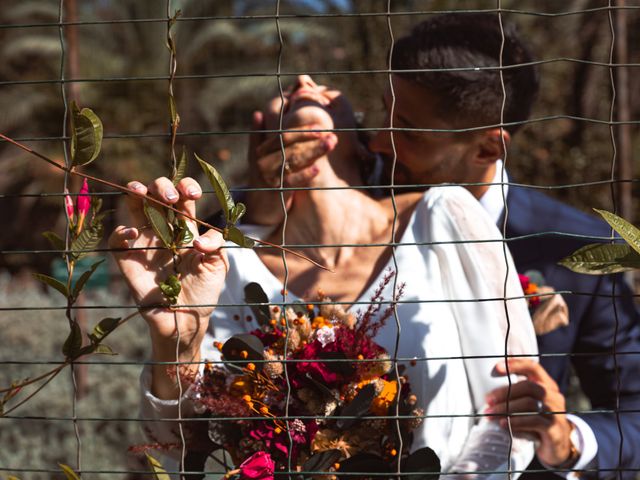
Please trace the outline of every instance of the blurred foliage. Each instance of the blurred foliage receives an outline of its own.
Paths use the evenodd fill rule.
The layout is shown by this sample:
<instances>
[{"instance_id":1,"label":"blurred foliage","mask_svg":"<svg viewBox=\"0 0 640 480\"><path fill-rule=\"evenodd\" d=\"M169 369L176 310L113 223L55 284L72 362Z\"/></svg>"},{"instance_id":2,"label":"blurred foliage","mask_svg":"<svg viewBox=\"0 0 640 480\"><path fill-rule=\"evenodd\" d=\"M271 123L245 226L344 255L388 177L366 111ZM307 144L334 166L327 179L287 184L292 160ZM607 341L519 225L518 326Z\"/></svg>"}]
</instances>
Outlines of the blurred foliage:
<instances>
[{"instance_id":1,"label":"blurred foliage","mask_svg":"<svg viewBox=\"0 0 640 480\"><path fill-rule=\"evenodd\" d=\"M141 317L137 317L113 334L112 345L120 355L92 357L88 360L103 363L86 367L87 395L77 402L76 416L87 419L78 421L81 443L83 469L109 471L147 471L145 460L128 453L127 447L144 442L136 419L139 401L138 380L141 362L148 358L146 325ZM20 469L58 469L58 462L75 466L77 445L73 422L69 418L73 416L73 387L70 376L70 370L66 370L37 395L8 418L0 418L0 465L3 469L1 476L12 473L23 480L65 479L64 474L20 472ZM68 323L62 311L32 310L30 311L0 311L0 326L3 340L0 352L0 361L23 362L43 362L39 364L3 364L0 370L0 385L5 386L15 380L34 376L51 368L50 362L60 361L60 348L66 336ZM63 305L63 299L56 291L45 295L36 283L25 277L10 277L5 273L0 279L0 307L4 308L22 305L39 308ZM85 305L103 305L130 304L131 300L115 291L97 290L85 296ZM87 325L91 328L104 315L119 315L123 310L111 309L85 310ZM103 474L99 475L83 475L83 478L133 480L144 476ZM121 362L132 362L128 366Z\"/></svg>"},{"instance_id":2,"label":"blurred foliage","mask_svg":"<svg viewBox=\"0 0 640 480\"><path fill-rule=\"evenodd\" d=\"M181 120L178 141L213 163L234 186L245 184L247 132L251 124L251 113L279 92L279 80L285 86L293 81L296 73L317 72L315 80L342 88L358 112L364 112L364 127L381 126L383 114L381 95L389 75L365 71L386 69L392 37L397 38L433 11L497 8L494 0L393 0L391 9L408 15L369 15L387 11L387 0L229 0L221 1L173 0L172 7L182 9L182 17L175 28L178 52L178 77L174 89ZM560 16L545 15L607 6L607 0L503 0L504 20L516 23L541 61L542 90L532 119L555 118L529 123L517 137L506 161L514 182L550 187L581 182L604 182L611 178L613 152L610 127L605 123L567 119L581 116L601 122L609 121L612 93L609 67L588 62L609 62L611 33L608 10ZM65 0L65 20L75 8L78 22L98 22L65 29L65 77L78 80L65 85L68 97L94 109L105 123L104 159L88 170L120 183L136 177L144 181L169 172L167 91L168 51L165 45L166 22L122 22L128 19L166 19L166 2L137 2L133 0ZM62 134L64 112L60 82L46 83L61 78L60 30L56 25L47 27L26 26L0 29L0 79L0 106L5 113L0 119L0 131L14 137L32 139L29 143L53 158L63 159L62 141L54 139ZM62 222L59 196L19 197L15 195L61 192L62 175L11 146L0 144L2 210L16 213L1 219L0 240L4 250L47 248L43 240L31 232L51 229L52 217ZM58 0L26 0L0 12L0 24L23 25L58 22ZM550 193L588 211L592 207L613 210L611 188L607 184L553 189ZM629 63L640 62L640 10L627 10ZM0 266L15 271L28 265L44 270L42 256L3 255ZM633 88L630 93L631 119L638 119L640 94ZM632 156L638 156L640 145L637 125L632 125ZM333 14L346 11L364 16L320 17L308 14ZM560 60L567 58L587 60L586 64ZM274 20L277 5L284 18ZM192 164L189 174L201 177ZM107 197L107 209L116 197Z\"/></svg>"}]
</instances>

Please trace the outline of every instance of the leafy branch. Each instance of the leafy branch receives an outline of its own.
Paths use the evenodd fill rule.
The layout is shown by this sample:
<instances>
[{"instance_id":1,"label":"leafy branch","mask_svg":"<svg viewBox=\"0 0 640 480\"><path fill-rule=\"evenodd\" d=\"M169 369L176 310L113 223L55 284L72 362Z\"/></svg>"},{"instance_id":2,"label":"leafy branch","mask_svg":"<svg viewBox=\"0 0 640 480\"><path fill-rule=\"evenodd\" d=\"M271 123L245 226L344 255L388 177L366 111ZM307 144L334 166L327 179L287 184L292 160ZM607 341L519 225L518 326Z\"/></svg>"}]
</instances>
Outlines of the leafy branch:
<instances>
[{"instance_id":1,"label":"leafy branch","mask_svg":"<svg viewBox=\"0 0 640 480\"><path fill-rule=\"evenodd\" d=\"M608 211L593 209L603 217L613 230L617 232L627 244L591 244L583 247L559 262L559 264L575 272L594 275L600 275L618 273L640 269L640 229L618 216Z\"/></svg>"},{"instance_id":2,"label":"leafy branch","mask_svg":"<svg viewBox=\"0 0 640 480\"><path fill-rule=\"evenodd\" d=\"M73 175L88 179L124 193L135 195L157 206L166 208L171 211L205 228L212 229L223 234L223 229L208 223L190 215L188 213L179 211L172 206L150 196L131 189L125 186L66 167L44 155L17 141L0 133L0 138L27 152L57 168ZM256 243L283 251L309 262L315 266L324 270L329 270L328 268L300 253L285 247L263 240L246 237Z\"/></svg>"}]
</instances>

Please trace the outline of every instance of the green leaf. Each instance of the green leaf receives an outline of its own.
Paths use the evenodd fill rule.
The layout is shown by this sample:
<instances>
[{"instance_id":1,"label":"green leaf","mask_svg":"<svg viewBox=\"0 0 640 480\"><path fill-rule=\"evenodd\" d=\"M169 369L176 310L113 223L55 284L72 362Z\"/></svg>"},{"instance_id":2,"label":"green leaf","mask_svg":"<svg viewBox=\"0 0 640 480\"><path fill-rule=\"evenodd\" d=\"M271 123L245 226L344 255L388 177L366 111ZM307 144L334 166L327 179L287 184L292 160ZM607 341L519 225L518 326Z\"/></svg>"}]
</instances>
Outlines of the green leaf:
<instances>
[{"instance_id":1,"label":"green leaf","mask_svg":"<svg viewBox=\"0 0 640 480\"><path fill-rule=\"evenodd\" d=\"M63 355L67 358L75 358L81 350L82 346L82 330L77 322L72 322L71 330L68 336L63 345L62 350Z\"/></svg>"},{"instance_id":2,"label":"green leaf","mask_svg":"<svg viewBox=\"0 0 640 480\"><path fill-rule=\"evenodd\" d=\"M51 231L47 231L42 233L43 237L45 237L49 242L55 250L60 250L65 251L65 243L63 239L59 235Z\"/></svg>"},{"instance_id":3,"label":"green leaf","mask_svg":"<svg viewBox=\"0 0 640 480\"><path fill-rule=\"evenodd\" d=\"M230 222L230 213L234 207L235 203L227 186L222 177L215 168L203 160L196 154L194 154L201 167L213 188L219 202L222 207L227 224L234 222Z\"/></svg>"},{"instance_id":4,"label":"green leaf","mask_svg":"<svg viewBox=\"0 0 640 480\"><path fill-rule=\"evenodd\" d=\"M435 452L431 448L425 447L414 452L402 462L401 472L412 473L415 475L406 475L406 480L437 480L439 477L441 469L441 465L440 460ZM418 473L422 473L422 475L416 475Z\"/></svg>"},{"instance_id":5,"label":"green leaf","mask_svg":"<svg viewBox=\"0 0 640 480\"><path fill-rule=\"evenodd\" d=\"M587 274L598 275L617 273L632 270L640 269L640 255L628 245L624 244L592 244L581 248L569 256L561 260L559 264L575 272Z\"/></svg>"},{"instance_id":6,"label":"green leaf","mask_svg":"<svg viewBox=\"0 0 640 480\"><path fill-rule=\"evenodd\" d=\"M359 453L340 462L340 467L337 474L340 480L349 480L367 478L366 473L370 472L379 474L382 473L391 473L391 471L389 463L379 456L371 453ZM356 476L352 475L340 475L340 473L349 473L353 474L358 473L365 474ZM387 480L388 477L384 476L376 476L375 478Z\"/></svg>"},{"instance_id":7,"label":"green leaf","mask_svg":"<svg viewBox=\"0 0 640 480\"><path fill-rule=\"evenodd\" d=\"M640 253L640 229L639 229L624 219L610 212L604 211L605 210L593 209L599 213L616 232L637 252Z\"/></svg>"},{"instance_id":8,"label":"green leaf","mask_svg":"<svg viewBox=\"0 0 640 480\"><path fill-rule=\"evenodd\" d=\"M52 287L58 291L66 297L69 297L69 293L65 284L54 278L46 275L37 273L33 273L34 278Z\"/></svg>"},{"instance_id":9,"label":"green leaf","mask_svg":"<svg viewBox=\"0 0 640 480\"><path fill-rule=\"evenodd\" d=\"M71 157L73 166L85 165L93 161L98 155L100 151L103 134L103 126L98 116L91 110L87 108L79 109L74 100L71 104Z\"/></svg>"},{"instance_id":10,"label":"green leaf","mask_svg":"<svg viewBox=\"0 0 640 480\"><path fill-rule=\"evenodd\" d=\"M175 173L172 179L173 184L176 185L184 178L186 173L188 162L186 147L183 146L181 154L178 160Z\"/></svg>"},{"instance_id":11,"label":"green leaf","mask_svg":"<svg viewBox=\"0 0 640 480\"><path fill-rule=\"evenodd\" d=\"M171 120L171 124L175 125L179 120L179 115L178 115L174 97L173 96L169 96L169 108Z\"/></svg>"},{"instance_id":12,"label":"green leaf","mask_svg":"<svg viewBox=\"0 0 640 480\"><path fill-rule=\"evenodd\" d=\"M71 244L71 255L74 260L78 260L86 256L96 249L102 238L103 234L103 227L101 224L97 224L83 230L75 241Z\"/></svg>"},{"instance_id":13,"label":"green leaf","mask_svg":"<svg viewBox=\"0 0 640 480\"><path fill-rule=\"evenodd\" d=\"M328 471L329 467L333 466L342 456L342 452L339 450L333 449L335 450L327 450L313 454L306 460L302 466L302 470L305 472L317 472ZM309 476L308 478L313 478L313 476Z\"/></svg>"},{"instance_id":14,"label":"green leaf","mask_svg":"<svg viewBox=\"0 0 640 480\"><path fill-rule=\"evenodd\" d=\"M92 343L98 343L101 341L117 327L121 319L122 318L113 318L109 317L101 320L94 328L91 334L88 335Z\"/></svg>"},{"instance_id":15,"label":"green leaf","mask_svg":"<svg viewBox=\"0 0 640 480\"><path fill-rule=\"evenodd\" d=\"M160 289L167 299L171 305L177 304L177 300L181 290L181 285L179 279L174 275L170 275L166 281L160 283L159 286Z\"/></svg>"},{"instance_id":16,"label":"green leaf","mask_svg":"<svg viewBox=\"0 0 640 480\"><path fill-rule=\"evenodd\" d=\"M105 259L101 259L93 264L90 268L90 270L85 271L78 280L77 280L73 289L73 297L76 299L93 273L95 272L99 265L103 263Z\"/></svg>"},{"instance_id":17,"label":"green leaf","mask_svg":"<svg viewBox=\"0 0 640 480\"><path fill-rule=\"evenodd\" d=\"M251 282L244 287L244 299L246 303L250 304L250 307L257 321L261 325L267 325L272 317L269 308L269 298L261 286L261 285L255 282Z\"/></svg>"},{"instance_id":18,"label":"green leaf","mask_svg":"<svg viewBox=\"0 0 640 480\"><path fill-rule=\"evenodd\" d=\"M58 464L64 473L67 479L68 480L81 480L79 476L67 465L58 463L60 464Z\"/></svg>"},{"instance_id":19,"label":"green leaf","mask_svg":"<svg viewBox=\"0 0 640 480\"><path fill-rule=\"evenodd\" d=\"M163 468L161 463L152 456L149 453L145 452L146 457L155 475L155 480L171 480L165 469Z\"/></svg>"},{"instance_id":20,"label":"green leaf","mask_svg":"<svg viewBox=\"0 0 640 480\"><path fill-rule=\"evenodd\" d=\"M144 212L154 231L163 244L167 248L171 248L173 235L172 234L171 228L163 211L158 207L145 200L144 203Z\"/></svg>"},{"instance_id":21,"label":"green leaf","mask_svg":"<svg viewBox=\"0 0 640 480\"><path fill-rule=\"evenodd\" d=\"M194 236L188 226L188 225L185 219L180 219L173 223L174 238L174 242L176 246L181 246L189 243L193 240Z\"/></svg>"},{"instance_id":22,"label":"green leaf","mask_svg":"<svg viewBox=\"0 0 640 480\"><path fill-rule=\"evenodd\" d=\"M230 223L235 225L246 212L246 206L242 203L238 203L231 209L230 214L229 224Z\"/></svg>"},{"instance_id":23,"label":"green leaf","mask_svg":"<svg viewBox=\"0 0 640 480\"><path fill-rule=\"evenodd\" d=\"M376 396L375 386L372 384L367 384L361 389L351 402L342 408L340 414L341 417L356 417L354 418L337 418L336 425L339 430L345 430L350 428L358 421L359 417L366 415L369 411L372 403Z\"/></svg>"},{"instance_id":24,"label":"green leaf","mask_svg":"<svg viewBox=\"0 0 640 480\"><path fill-rule=\"evenodd\" d=\"M251 239L247 237L234 225L231 225L223 230L223 236L225 240L228 240L243 248L252 248L255 246L255 242Z\"/></svg>"},{"instance_id":25,"label":"green leaf","mask_svg":"<svg viewBox=\"0 0 640 480\"><path fill-rule=\"evenodd\" d=\"M111 350L113 349L107 345L103 344L99 344L101 345L96 345L94 349L93 348L93 353L97 354L110 355L117 355L116 351Z\"/></svg>"}]
</instances>

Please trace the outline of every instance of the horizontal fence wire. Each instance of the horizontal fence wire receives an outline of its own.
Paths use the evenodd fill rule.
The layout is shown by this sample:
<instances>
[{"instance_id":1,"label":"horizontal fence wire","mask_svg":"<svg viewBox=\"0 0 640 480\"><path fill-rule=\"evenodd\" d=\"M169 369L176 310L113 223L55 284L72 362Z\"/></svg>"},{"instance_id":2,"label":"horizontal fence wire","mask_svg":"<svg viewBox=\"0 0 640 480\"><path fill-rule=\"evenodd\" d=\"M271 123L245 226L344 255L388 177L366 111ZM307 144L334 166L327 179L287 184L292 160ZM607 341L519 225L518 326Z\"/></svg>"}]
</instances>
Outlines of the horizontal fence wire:
<instances>
[{"instance_id":1,"label":"horizontal fence wire","mask_svg":"<svg viewBox=\"0 0 640 480\"><path fill-rule=\"evenodd\" d=\"M640 124L640 120L632 118L623 119L615 115L616 102L615 72L620 69L629 69L633 73L640 63L615 58L613 53L616 39L612 16L624 11L630 15L640 11L640 6L621 4L613 5L610 0L607 6L552 12L504 8L499 0L496 8L479 9L475 8L391 11L392 2L388 0L385 11L365 12L342 12L285 13L281 11L282 5L290 3L283 0L277 0L274 5L275 14L182 16L175 19L178 25L190 25L195 28L218 21L242 23L256 21L273 22L278 39L278 50L271 68L257 67L255 71L242 73L219 71L212 73L170 73L166 75L148 75L142 74L121 76L101 75L65 75L69 67L69 45L64 36L70 29L81 27L95 28L100 26L121 25L167 24L168 19L163 17L113 19L69 20L63 13L71 1L60 0L60 19L56 22L0 23L0 35L10 36L31 29L58 29L60 34L61 70L58 78L26 78L3 79L0 75L0 92L5 88L19 89L23 87L32 88L40 86L54 85L60 87L66 116L67 106L66 99L70 88L88 89L101 84L122 84L132 85L142 82L169 82L170 90L175 81L274 79L278 85L278 95L283 101L285 97L284 82L290 82L301 75L322 76L343 76L351 78L369 75L386 78L394 99L390 110L392 119L395 102L395 94L392 76L399 73L438 72L499 72L501 78L512 70L525 67L557 66L586 67L603 67L609 70L611 78L612 99L603 94L603 101L610 101L611 107L607 118L600 118L595 112L591 115L538 115L523 121L509 122L504 121L504 104L499 123L463 128L405 128L393 126L393 121L390 126L360 126L352 128L315 129L309 130L284 128L284 107L280 107L278 128L261 128L257 130L248 128L212 129L181 130L172 133L168 130L158 131L154 128L116 133L111 131L103 135L106 141L151 139L165 144L168 140L198 138L217 140L226 137L248 136L254 134L279 135L282 159L286 157L285 143L281 134L285 132L349 133L372 134L388 132L393 146L393 169L399 161L395 149L396 133L452 133L471 134L491 128L505 129L509 127L542 125L552 122L569 121L581 124L607 127L611 133L612 153L610 178L561 183L556 185L546 185L523 183L507 180L499 182L458 182L450 186L478 187L495 186L520 187L535 190L558 191L591 187L610 187L613 206L617 206L616 187L623 186L637 187L640 178L619 178L616 174L617 146L614 128L635 127ZM608 61L585 58L557 57L510 65L502 65L502 53L499 66L486 66L444 69L398 70L391 69L391 58L388 58L388 68L364 68L332 69L295 67L286 69L283 64L286 54L282 26L286 21L309 20L365 19L385 21L389 32L380 32L381 35L389 35L392 49L396 38L400 34L392 24L392 20L407 18L417 22L419 16L429 17L442 14L470 14L474 13L494 13L501 23L508 15L536 18L557 18L569 20L572 16L585 15L608 14L611 25L611 43ZM280 187L258 187L243 185L230 187L233 193L244 194L255 192L274 192L279 194L277 209L281 207L284 218L280 246L304 253L318 250L340 248L390 248L392 253L389 261L397 274L402 273L395 257L399 247L428 247L454 245L464 245L469 243L492 244L503 244L507 263L509 246L522 240L533 239L586 240L596 242L611 242L614 236L585 235L551 230L532 234L493 239L416 242L404 242L396 239L398 215L395 196L406 190L424 190L442 184L416 183L400 185L382 182L371 185L314 187L283 187L286 163L282 162L280 172ZM386 191L390 193L394 211L393 221L389 241L360 243L343 242L307 243L287 243L287 233L291 227L284 194L295 192L349 191L375 192ZM143 468L93 468L91 454L89 437L85 430L85 423L115 423L146 424L151 420L158 423L173 424L182 429L182 424L209 422L209 418L200 417L156 418L136 417L132 411L130 415L109 414L102 416L93 412L89 415L82 403L80 388L76 384L80 369L108 365L110 369L120 367L137 367L201 365L224 365L224 360L204 360L196 362L180 361L176 357L175 361L152 361L142 358L132 360L104 359L89 359L85 357L73 362L74 373L71 377L72 385L66 395L72 399L71 413L58 410L51 414L41 407L36 415L33 411L18 414L10 413L0 418L0 431L6 425L18 432L26 428L27 422L46 422L68 424L74 429L76 445L70 450L63 452L67 456L62 463L72 463L85 478L148 478L150 470ZM537 354L517 354L507 352L508 329L504 343L505 349L503 354L489 355L431 355L424 357L414 357L398 355L400 336L410 335L408 328L402 325L402 320L395 309L401 305L444 304L461 304L491 302L504 302L508 325L510 329L509 311L506 306L508 302L546 296L537 294L507 295L507 272L504 279L504 295L497 297L475 298L423 298L415 300L392 299L388 300L324 301L309 300L312 306L341 306L347 308L367 307L373 305L394 307L394 315L390 320L397 328L395 352L391 350L395 373L399 378L398 364L425 364L432 362L519 358L553 359L605 357L612 358L617 370L619 358L640 356L640 351L619 347L620 336L618 319L616 314L613 336L613 348L593 352L575 351L544 352ZM2 315L47 312L70 312L74 315L82 315L105 310L135 311L140 307L129 299L114 298L107 303L92 297L91 291L83 303L71 306L54 304L38 305L12 303L19 297L7 295L8 299L0 305ZM617 378L617 404L613 407L572 406L562 410L542 410L545 415L590 415L614 414L617 420L620 445L617 454L622 465L622 446L631 440L624 437L621 425L626 415L640 414L640 410L620 404L623 386ZM282 295L280 299L270 299L269 303L260 303L248 301L237 303L216 303L178 304L177 308L213 307L224 309L278 305L284 307L300 304L290 300L291 296L287 291L289 286L289 257L282 252L282 259L284 270ZM13 241L11 248L0 247L0 255L36 258L51 255L63 256L72 253L117 253L122 250L101 247L73 250L68 245L63 249L16 248ZM0 472L21 475L35 475L27 478L48 478L61 473L50 461L51 468L45 467L43 462L34 462L34 466L12 463L11 457L1 453L5 447L0 445ZM289 401L295 390L288 377L288 369L285 367L287 401L285 414L271 418L222 416L215 420L222 422L235 422L239 420L262 420L266 422L277 420L288 422L299 420L315 420L327 418L323 415L295 415L289 411ZM31 191L5 192L0 191L0 201L21 200L58 199L68 195L76 201L79 193L62 191L35 192ZM34 134L20 130L14 139L20 142L54 142L59 145L68 144L71 139L63 127L60 135ZM561 289L547 295L557 294L577 297L604 298L613 300L630 297L614 285L612 292L605 294L600 292L568 290ZM2 356L0 362L3 368L12 368L10 375L14 375L17 367L43 365L64 366L65 360L24 360ZM479 412L467 413L448 412L444 414L426 413L417 416L423 420L460 418L479 419L496 417L497 414ZM366 415L355 416L343 415L334 418L369 420L385 419L397 423L399 432L400 421L414 418L400 413L397 409L393 414L378 416ZM614 474L621 475L626 472L640 472L640 468L626 467L592 469L588 466L575 472L580 473ZM186 440L181 430L179 449L182 449L182 462L178 467L170 466L167 470L171 473L187 475L190 471L185 462ZM290 478L290 474L326 475L326 471L296 471L290 460L287 468L274 474L275 478ZM481 475L501 474L506 478L512 478L524 471L511 466L510 459L505 470L476 472ZM117 191L95 192L90 195L103 198L107 201L122 201L125 194ZM339 364L346 361L355 364L374 364L380 360L366 359L329 359L321 360L327 364ZM4 140L0 140L0 153L5 159L17 152ZM199 474L224 475L230 468L218 466L218 470L211 469L208 464L205 470L191 473ZM43 325L62 320L62 313L41 317L37 320ZM377 472L342 472L345 478L365 474L372 477L390 475ZM296 365L309 360L287 359L282 362L286 365ZM398 460L398 472L407 477L424 474L403 471ZM162 248L157 247L127 249L131 251L147 251L152 253ZM509 423L512 419L532 414L526 412L509 414ZM145 305L145 308L165 308L165 304ZM527 473L548 473L549 471L534 468ZM202 194L210 196L216 192L205 187ZM103 383L110 382L109 375L103 375L99 381ZM393 277L393 292L397 288L398 276ZM558 468L557 473L574 471L570 468ZM36 357L48 358L48 354L31 353ZM244 363L270 363L267 359ZM270 246L258 244L257 249L274 248ZM240 247L233 245L224 247L231 251ZM509 389L513 388L512 378L508 375ZM440 478L446 478L453 473L443 472ZM513 160L506 156L504 168ZM2 375L2 382L15 380ZM122 283L121 279L111 279L110 283ZM125 465L125 462L117 462L114 458L113 465ZM289 340L289 329L287 327L285 341ZM137 396L137 386L133 386L133 395ZM120 442L125 445L129 440L120 438ZM90 105L98 111L101 105ZM65 172L64 188L69 174ZM242 324L245 319L239 318L237 324ZM10 385L0 384L0 390ZM288 432L290 445L294 441ZM633 293L633 297L640 298L640 294ZM179 409L183 409L181 396ZM509 21L519 19L509 16ZM180 389L184 387L179 377ZM39 395L46 397L46 390ZM180 49L177 56L180 65ZM166 5L171 6L172 2L168 0ZM503 198L505 208L507 198ZM185 252L194 247L186 247ZM407 374L411 378L411 368ZM180 107L180 96L177 100ZM518 214L511 212L506 215Z\"/></svg>"},{"instance_id":2,"label":"horizontal fence wire","mask_svg":"<svg viewBox=\"0 0 640 480\"><path fill-rule=\"evenodd\" d=\"M451 13L510 13L546 17L561 17L571 15L622 10L639 10L640 6L624 5L622 6L611 6L583 9L554 13L501 8L445 10L421 10L415 11L381 12L335 13L293 14L263 15L202 16L196 17L179 17L176 22L228 20L264 20L310 18L336 18L389 17L398 16L402 17L424 15L435 15ZM46 23L16 24L8 24L0 25L0 28L24 28L93 25L128 23L166 23L167 18L158 18L132 19L124 19Z\"/></svg>"}]
</instances>

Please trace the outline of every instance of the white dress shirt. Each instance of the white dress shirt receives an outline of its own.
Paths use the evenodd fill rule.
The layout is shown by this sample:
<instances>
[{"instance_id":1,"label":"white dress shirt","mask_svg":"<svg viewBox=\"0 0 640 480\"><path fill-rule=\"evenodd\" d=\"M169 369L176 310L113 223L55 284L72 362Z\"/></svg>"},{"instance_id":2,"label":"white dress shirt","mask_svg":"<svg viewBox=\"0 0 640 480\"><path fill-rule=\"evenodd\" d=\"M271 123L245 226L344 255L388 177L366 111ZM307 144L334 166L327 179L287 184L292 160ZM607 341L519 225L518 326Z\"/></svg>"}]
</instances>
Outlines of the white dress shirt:
<instances>
[{"instance_id":1,"label":"white dress shirt","mask_svg":"<svg viewBox=\"0 0 640 480\"><path fill-rule=\"evenodd\" d=\"M503 167L503 162L499 159L496 163L496 171L491 185L487 191L479 200L480 203L487 212L492 220L497 224L499 229L502 229L501 221L505 208L505 202L507 197L509 186L508 184L509 180L507 171ZM597 441L592 429L584 420L574 415L568 414L567 418L575 427L577 434L574 440L574 445L580 453L580 457L573 469L578 470L586 468L593 460L596 456L598 448ZM561 473L556 473L570 480L579 478L575 472ZM517 212L510 211L508 215L517 215ZM554 468L546 466L551 470Z\"/></svg>"}]
</instances>

